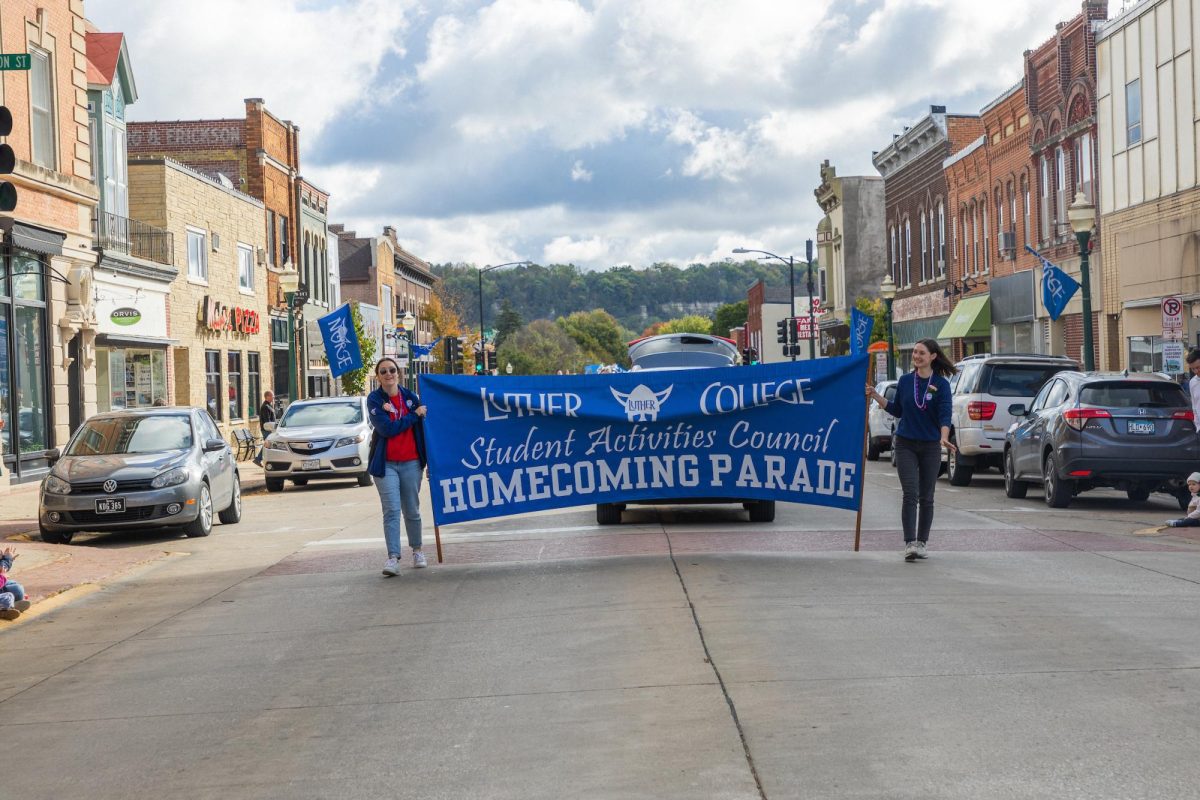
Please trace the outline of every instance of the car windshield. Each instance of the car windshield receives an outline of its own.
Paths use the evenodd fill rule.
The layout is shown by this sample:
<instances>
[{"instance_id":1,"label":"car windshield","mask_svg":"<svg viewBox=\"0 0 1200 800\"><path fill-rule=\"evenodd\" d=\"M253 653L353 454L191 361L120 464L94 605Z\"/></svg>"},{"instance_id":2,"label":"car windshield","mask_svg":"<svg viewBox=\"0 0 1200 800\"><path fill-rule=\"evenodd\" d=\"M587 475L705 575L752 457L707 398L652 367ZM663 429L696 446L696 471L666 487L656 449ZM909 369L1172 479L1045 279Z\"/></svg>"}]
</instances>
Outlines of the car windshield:
<instances>
[{"instance_id":1,"label":"car windshield","mask_svg":"<svg viewBox=\"0 0 1200 800\"><path fill-rule=\"evenodd\" d=\"M1051 366L1037 365L996 364L991 366L987 385L980 390L984 393L999 397L1034 397L1051 377L1057 373L1063 371L1067 367L1057 365Z\"/></svg>"},{"instance_id":2,"label":"car windshield","mask_svg":"<svg viewBox=\"0 0 1200 800\"><path fill-rule=\"evenodd\" d=\"M350 425L361 423L363 417L360 403L319 403L317 404L295 404L290 407L280 423L281 428L296 427Z\"/></svg>"},{"instance_id":3,"label":"car windshield","mask_svg":"<svg viewBox=\"0 0 1200 800\"><path fill-rule=\"evenodd\" d=\"M1110 408L1133 408L1137 407L1150 408L1189 408L1190 403L1182 388L1176 384L1151 382L1112 382L1090 384L1084 387L1080 396L1080 404Z\"/></svg>"},{"instance_id":4,"label":"car windshield","mask_svg":"<svg viewBox=\"0 0 1200 800\"><path fill-rule=\"evenodd\" d=\"M144 416L140 415L96 418L86 421L71 442L65 454L71 456L108 455L158 453L191 448L193 442L191 424L186 414Z\"/></svg>"}]
</instances>

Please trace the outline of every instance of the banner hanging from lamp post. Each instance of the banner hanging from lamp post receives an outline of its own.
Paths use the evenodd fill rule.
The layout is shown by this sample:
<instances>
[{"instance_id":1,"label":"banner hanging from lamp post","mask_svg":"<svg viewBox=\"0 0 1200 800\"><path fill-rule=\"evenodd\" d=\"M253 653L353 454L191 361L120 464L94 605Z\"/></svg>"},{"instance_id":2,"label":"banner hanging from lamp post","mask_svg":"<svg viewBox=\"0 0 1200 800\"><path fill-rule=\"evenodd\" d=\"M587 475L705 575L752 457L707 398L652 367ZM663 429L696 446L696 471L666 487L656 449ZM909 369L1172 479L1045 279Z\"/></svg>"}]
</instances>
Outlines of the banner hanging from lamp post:
<instances>
[{"instance_id":1,"label":"banner hanging from lamp post","mask_svg":"<svg viewBox=\"0 0 1200 800\"><path fill-rule=\"evenodd\" d=\"M1043 303L1051 320L1056 321L1061 315L1072 297L1079 287L1078 283L1054 264L1050 262L1030 246L1026 244L1026 250L1036 256L1041 262L1043 266L1043 276L1042 283Z\"/></svg>"},{"instance_id":2,"label":"banner hanging from lamp post","mask_svg":"<svg viewBox=\"0 0 1200 800\"><path fill-rule=\"evenodd\" d=\"M851 312L851 318L850 351L851 355L858 355L865 354L869 345L874 323L874 318L864 313L855 307Z\"/></svg>"},{"instance_id":3,"label":"banner hanging from lamp post","mask_svg":"<svg viewBox=\"0 0 1200 800\"><path fill-rule=\"evenodd\" d=\"M318 323L324 343L332 377L337 378L346 373L361 369L363 365L361 351L349 304L345 304L338 309L318 319Z\"/></svg>"}]
</instances>

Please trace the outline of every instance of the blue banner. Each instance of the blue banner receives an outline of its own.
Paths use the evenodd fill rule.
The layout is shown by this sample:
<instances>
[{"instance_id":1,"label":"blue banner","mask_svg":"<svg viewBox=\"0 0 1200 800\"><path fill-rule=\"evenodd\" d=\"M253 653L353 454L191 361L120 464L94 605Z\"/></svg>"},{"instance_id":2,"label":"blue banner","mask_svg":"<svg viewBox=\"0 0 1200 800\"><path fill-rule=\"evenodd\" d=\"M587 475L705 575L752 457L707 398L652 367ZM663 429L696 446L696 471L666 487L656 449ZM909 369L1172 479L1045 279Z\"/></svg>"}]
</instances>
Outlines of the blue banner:
<instances>
[{"instance_id":1,"label":"blue banner","mask_svg":"<svg viewBox=\"0 0 1200 800\"><path fill-rule=\"evenodd\" d=\"M776 500L857 510L862 470L866 355L728 368L626 372L622 374L515 377L421 375L419 388L428 411L425 427L434 518L439 525L548 509L603 503L670 501L674 499Z\"/></svg>"},{"instance_id":2,"label":"blue banner","mask_svg":"<svg viewBox=\"0 0 1200 800\"><path fill-rule=\"evenodd\" d=\"M1077 282L1027 244L1026 249L1040 260L1043 266L1042 288L1043 298L1043 303L1051 320L1057 320L1063 312L1072 297L1079 287Z\"/></svg>"},{"instance_id":3,"label":"blue banner","mask_svg":"<svg viewBox=\"0 0 1200 800\"><path fill-rule=\"evenodd\" d=\"M321 332L332 377L336 378L347 372L359 369L363 366L361 352L357 335L353 322L350 304L345 305L317 320Z\"/></svg>"},{"instance_id":4,"label":"blue banner","mask_svg":"<svg viewBox=\"0 0 1200 800\"><path fill-rule=\"evenodd\" d=\"M866 314L854 307L851 311L851 318L850 351L851 355L858 355L865 354L870 343L874 322L874 317Z\"/></svg>"}]
</instances>

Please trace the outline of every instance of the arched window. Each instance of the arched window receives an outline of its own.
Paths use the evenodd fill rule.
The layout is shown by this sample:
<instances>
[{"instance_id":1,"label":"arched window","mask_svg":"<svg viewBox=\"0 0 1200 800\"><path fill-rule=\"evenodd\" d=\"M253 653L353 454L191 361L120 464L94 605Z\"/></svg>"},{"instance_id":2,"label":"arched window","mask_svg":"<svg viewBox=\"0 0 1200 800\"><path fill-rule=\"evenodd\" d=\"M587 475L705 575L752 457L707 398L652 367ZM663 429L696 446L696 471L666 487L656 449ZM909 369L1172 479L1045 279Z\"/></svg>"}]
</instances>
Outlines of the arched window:
<instances>
[{"instance_id":1,"label":"arched window","mask_svg":"<svg viewBox=\"0 0 1200 800\"><path fill-rule=\"evenodd\" d=\"M1051 216L1051 195L1050 162L1048 156L1042 155L1039 160L1040 174L1039 218L1040 222L1038 239L1043 242L1049 240L1051 236L1050 222Z\"/></svg>"},{"instance_id":2,"label":"arched window","mask_svg":"<svg viewBox=\"0 0 1200 800\"><path fill-rule=\"evenodd\" d=\"M976 206L973 202L971 209L972 246L971 259L971 264L972 274L978 274L979 270L979 223Z\"/></svg>"},{"instance_id":3,"label":"arched window","mask_svg":"<svg viewBox=\"0 0 1200 800\"><path fill-rule=\"evenodd\" d=\"M904 280L903 285L907 286L911 286L912 282L911 261L911 221L906 219L904 225Z\"/></svg>"},{"instance_id":4,"label":"arched window","mask_svg":"<svg viewBox=\"0 0 1200 800\"><path fill-rule=\"evenodd\" d=\"M1075 186L1077 191L1082 192L1088 202L1093 202L1093 174L1092 151L1092 139L1090 131L1086 131L1074 140L1076 174Z\"/></svg>"},{"instance_id":5,"label":"arched window","mask_svg":"<svg viewBox=\"0 0 1200 800\"><path fill-rule=\"evenodd\" d=\"M920 282L923 283L928 279L927 273L928 247L926 215L923 209L919 213L920 258Z\"/></svg>"},{"instance_id":6,"label":"arched window","mask_svg":"<svg viewBox=\"0 0 1200 800\"><path fill-rule=\"evenodd\" d=\"M981 202L982 224L982 243L983 247L982 254L982 264L984 273L988 273L990 264L989 225L989 216L986 198Z\"/></svg>"},{"instance_id":7,"label":"arched window","mask_svg":"<svg viewBox=\"0 0 1200 800\"><path fill-rule=\"evenodd\" d=\"M1067 185L1065 155L1061 145L1055 149L1055 194L1056 198L1055 209L1055 228L1052 234L1056 235L1066 223L1067 193Z\"/></svg>"},{"instance_id":8,"label":"arched window","mask_svg":"<svg viewBox=\"0 0 1200 800\"><path fill-rule=\"evenodd\" d=\"M1031 198L1028 177L1024 175L1021 178L1021 192L1023 200L1023 241L1025 245L1030 245L1030 232L1032 224L1031 217Z\"/></svg>"},{"instance_id":9,"label":"arched window","mask_svg":"<svg viewBox=\"0 0 1200 800\"><path fill-rule=\"evenodd\" d=\"M890 265L892 277L894 282L897 286L901 285L901 277L898 270L898 263L899 259L896 227L894 225L890 227Z\"/></svg>"},{"instance_id":10,"label":"arched window","mask_svg":"<svg viewBox=\"0 0 1200 800\"><path fill-rule=\"evenodd\" d=\"M944 278L946 266L945 262L946 258L946 226L944 205L943 201L939 200L937 206L937 257L939 276Z\"/></svg>"}]
</instances>

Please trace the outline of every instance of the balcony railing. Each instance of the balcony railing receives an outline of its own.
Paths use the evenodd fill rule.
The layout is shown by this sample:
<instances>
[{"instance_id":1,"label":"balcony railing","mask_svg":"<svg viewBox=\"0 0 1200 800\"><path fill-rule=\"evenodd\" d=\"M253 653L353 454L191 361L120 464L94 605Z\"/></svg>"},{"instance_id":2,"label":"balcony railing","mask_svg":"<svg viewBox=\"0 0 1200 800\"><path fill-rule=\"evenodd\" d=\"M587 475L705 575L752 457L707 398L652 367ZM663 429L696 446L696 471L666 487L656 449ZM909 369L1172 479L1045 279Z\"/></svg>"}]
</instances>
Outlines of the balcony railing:
<instances>
[{"instance_id":1,"label":"balcony railing","mask_svg":"<svg viewBox=\"0 0 1200 800\"><path fill-rule=\"evenodd\" d=\"M169 266L174 266L173 233L151 225L107 212L101 212L96 221L96 245L106 251L114 251L138 258Z\"/></svg>"}]
</instances>

